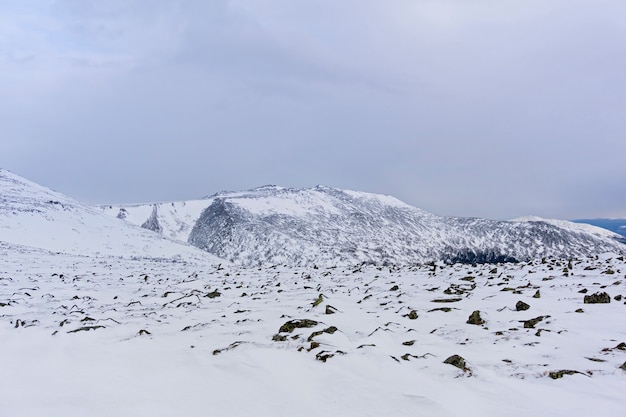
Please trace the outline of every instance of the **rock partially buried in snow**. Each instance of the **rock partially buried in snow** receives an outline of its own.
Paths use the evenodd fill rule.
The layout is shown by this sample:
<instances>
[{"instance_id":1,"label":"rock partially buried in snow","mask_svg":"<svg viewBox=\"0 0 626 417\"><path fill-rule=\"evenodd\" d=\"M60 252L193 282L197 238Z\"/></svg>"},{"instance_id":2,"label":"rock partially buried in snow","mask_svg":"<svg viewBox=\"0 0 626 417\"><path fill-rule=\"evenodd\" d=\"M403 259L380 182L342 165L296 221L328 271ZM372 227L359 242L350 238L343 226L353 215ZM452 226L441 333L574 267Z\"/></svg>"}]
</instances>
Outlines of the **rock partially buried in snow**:
<instances>
[{"instance_id":1,"label":"rock partially buried in snow","mask_svg":"<svg viewBox=\"0 0 626 417\"><path fill-rule=\"evenodd\" d=\"M537 324L543 320L545 318L550 316L541 316L528 320L524 321L524 328L534 328L536 324Z\"/></svg>"},{"instance_id":2,"label":"rock partially buried in snow","mask_svg":"<svg viewBox=\"0 0 626 417\"><path fill-rule=\"evenodd\" d=\"M518 301L516 304L516 311L524 311L529 309L530 307L531 306L522 301Z\"/></svg>"},{"instance_id":3,"label":"rock partially buried in snow","mask_svg":"<svg viewBox=\"0 0 626 417\"><path fill-rule=\"evenodd\" d=\"M559 379L563 377L565 375L584 374L581 372L573 370L558 370L560 371L555 371L549 372L549 377L553 379Z\"/></svg>"},{"instance_id":4,"label":"rock partially buried in snow","mask_svg":"<svg viewBox=\"0 0 626 417\"><path fill-rule=\"evenodd\" d=\"M586 295L584 298L584 302L585 304L606 303L610 303L611 299L611 298L608 293L604 292L599 292L591 295Z\"/></svg>"},{"instance_id":5,"label":"rock partially buried in snow","mask_svg":"<svg viewBox=\"0 0 626 417\"><path fill-rule=\"evenodd\" d=\"M447 358L443 363L445 364L449 364L458 368L464 371L469 371L469 369L466 365L466 362L464 358L459 355L455 354Z\"/></svg>"},{"instance_id":6,"label":"rock partially buried in snow","mask_svg":"<svg viewBox=\"0 0 626 417\"><path fill-rule=\"evenodd\" d=\"M469 317L466 323L476 325L481 325L485 323L485 320L482 319L480 315L480 311L476 309Z\"/></svg>"},{"instance_id":7,"label":"rock partially buried in snow","mask_svg":"<svg viewBox=\"0 0 626 417\"><path fill-rule=\"evenodd\" d=\"M284 333L282 332L290 333L297 328L308 328L316 326L318 322L313 320L307 319L300 319L296 320L292 320L287 322L280 327L279 333Z\"/></svg>"}]
</instances>

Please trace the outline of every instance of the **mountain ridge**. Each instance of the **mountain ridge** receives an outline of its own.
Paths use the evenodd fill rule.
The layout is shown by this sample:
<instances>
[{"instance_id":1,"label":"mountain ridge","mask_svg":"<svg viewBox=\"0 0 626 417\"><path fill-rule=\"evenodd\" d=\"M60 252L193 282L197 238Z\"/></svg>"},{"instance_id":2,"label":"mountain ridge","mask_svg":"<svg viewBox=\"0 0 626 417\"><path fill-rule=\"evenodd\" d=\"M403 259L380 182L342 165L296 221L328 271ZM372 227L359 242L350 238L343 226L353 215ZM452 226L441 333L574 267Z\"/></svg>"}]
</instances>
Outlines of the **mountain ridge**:
<instances>
[{"instance_id":1,"label":"mountain ridge","mask_svg":"<svg viewBox=\"0 0 626 417\"><path fill-rule=\"evenodd\" d=\"M232 262L248 266L285 263L301 266L321 264L412 264L436 261L455 262L490 262L519 261L545 257L576 257L611 251L623 253L626 247L617 241L618 235L600 228L563 221L529 217L508 221L438 216L407 204L391 196L321 186L299 189L273 185L259 187L246 191L223 191L201 199L130 207L103 206L104 210L115 216L117 210L131 210L136 224L153 224L157 221L163 235L182 240Z\"/></svg>"}]
</instances>

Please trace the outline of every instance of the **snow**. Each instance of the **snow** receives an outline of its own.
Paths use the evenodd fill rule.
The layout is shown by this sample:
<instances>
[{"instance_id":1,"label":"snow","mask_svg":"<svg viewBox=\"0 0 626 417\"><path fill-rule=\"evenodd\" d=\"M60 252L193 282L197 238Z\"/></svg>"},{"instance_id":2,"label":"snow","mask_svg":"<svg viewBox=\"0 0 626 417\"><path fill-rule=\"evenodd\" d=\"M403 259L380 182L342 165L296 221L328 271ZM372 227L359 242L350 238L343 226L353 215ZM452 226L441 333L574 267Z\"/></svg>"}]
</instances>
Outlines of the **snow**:
<instances>
[{"instance_id":1,"label":"snow","mask_svg":"<svg viewBox=\"0 0 626 417\"><path fill-rule=\"evenodd\" d=\"M583 223L577 223L564 220L552 219L546 219L535 216L526 216L514 219L513 222L543 222L557 226L567 230L569 230L581 232L609 238L619 238L619 235L607 229Z\"/></svg>"},{"instance_id":2,"label":"snow","mask_svg":"<svg viewBox=\"0 0 626 417\"><path fill-rule=\"evenodd\" d=\"M222 261L183 242L160 238L152 232L108 216L96 209L40 186L2 169L0 173L0 194L2 201L0 208L0 240L13 244L79 255L97 254L120 257L157 257L176 258L183 256L202 259L208 257L214 264Z\"/></svg>"},{"instance_id":3,"label":"snow","mask_svg":"<svg viewBox=\"0 0 626 417\"><path fill-rule=\"evenodd\" d=\"M163 236L190 243L224 259L246 266L282 264L316 266L349 265L363 262L381 264L388 263L408 265L436 260L495 261L506 259L524 260L545 257L577 257L603 251L624 252L625 246L616 240L618 235L595 227L562 221L527 218L523 221L503 222L469 218L438 217L388 196L319 186L308 189L292 189L275 186L265 186L248 191L218 193L206 199L142 206L104 207L106 213L116 216L123 208L127 220L140 226L149 219L152 225L154 212Z\"/></svg>"},{"instance_id":4,"label":"snow","mask_svg":"<svg viewBox=\"0 0 626 417\"><path fill-rule=\"evenodd\" d=\"M623 301L606 304L584 304L580 288L625 295L624 273L626 264L613 255L576 261L568 277L562 274L563 261L476 266L464 265L413 268L303 269L285 267L250 269L228 266L224 268L196 261L186 263L62 255L2 244L0 254L0 325L0 366L6 376L0 380L0 415L40 416L223 415L235 416L318 415L362 416L367 415L419 416L550 415L587 416L594 411L606 416L622 416L626 409L622 398L626 372L618 368L626 361L626 351L614 348L626 339ZM286 321L303 318L318 321L318 326L293 330L284 342L271 340ZM465 372L442 362L453 353L465 357L470 370ZM487 322L482 326L466 324L467 317L476 309ZM554 380L547 373L566 368L582 372ZM310 351L309 335L336 325L334 334L323 333L311 339L321 344ZM550 316L530 330L519 322L542 315ZM532 306L526 311L514 311L518 299ZM323 362L315 358L323 351L334 355ZM437 303L432 300L462 298L455 303ZM85 326L105 326L94 330L71 332ZM325 314L326 304L337 308L336 314ZM414 321L404 315L415 309L418 316ZM216 290L222 295L213 299L205 296ZM319 294L323 294L322 304L312 307ZM450 288L464 292L458 295L443 292ZM451 312L431 310L450 306ZM538 288L542 298L532 298Z\"/></svg>"},{"instance_id":5,"label":"snow","mask_svg":"<svg viewBox=\"0 0 626 417\"><path fill-rule=\"evenodd\" d=\"M610 417L626 414L623 391L626 381L626 350L621 343L626 342L626 263L622 254L606 252L569 260L550 259L494 265L442 264L406 267L384 266L296 267L290 264L244 268L142 229L0 169L0 370L0 416L258 416L501 416L560 415L588 417L592 413ZM202 207L182 203L168 206L185 220ZM600 292L609 293L610 303L584 304L584 296ZM465 371L443 362L451 355L460 355L467 361ZM262 199L287 190L264 187L255 191ZM312 327L282 328L290 321L307 319ZM485 324L467 324L468 317L478 309ZM570 369L576 373L552 380L549 373ZM529 310L516 311L518 300L529 304ZM542 316L532 328L523 323ZM167 204L159 204L156 212L166 212Z\"/></svg>"}]
</instances>

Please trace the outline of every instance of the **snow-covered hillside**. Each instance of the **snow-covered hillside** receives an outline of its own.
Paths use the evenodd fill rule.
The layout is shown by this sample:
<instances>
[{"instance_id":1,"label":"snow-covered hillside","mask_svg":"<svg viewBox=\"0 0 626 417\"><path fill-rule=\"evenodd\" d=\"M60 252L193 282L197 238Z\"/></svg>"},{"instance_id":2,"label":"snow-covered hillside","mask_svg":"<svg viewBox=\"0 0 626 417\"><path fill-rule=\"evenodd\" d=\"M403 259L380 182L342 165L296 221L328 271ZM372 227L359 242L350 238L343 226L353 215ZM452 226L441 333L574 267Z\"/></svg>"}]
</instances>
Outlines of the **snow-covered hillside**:
<instances>
[{"instance_id":1,"label":"snow-covered hillside","mask_svg":"<svg viewBox=\"0 0 626 417\"><path fill-rule=\"evenodd\" d=\"M249 192L218 194L199 201L104 209L92 208L5 171L0 171L0 370L0 416L207 416L422 416L465 417L492 415L514 417L537 415L586 417L595 412L607 417L625 416L623 389L626 379L626 264L620 246L593 228L576 229L564 222L539 220L508 222L438 217L407 205L391 197L319 187L303 191L266 186ZM567 252L570 259L536 259L521 263L470 264L328 266L368 259L387 264L405 262L405 256L449 254L468 244L481 248ZM212 245L241 264L228 263L170 237ZM573 251L590 252L592 256L569 256ZM294 265L321 261L316 267ZM613 254L593 253L616 248Z\"/></svg>"},{"instance_id":2,"label":"snow-covered hillside","mask_svg":"<svg viewBox=\"0 0 626 417\"><path fill-rule=\"evenodd\" d=\"M106 215L101 210L81 203L23 178L6 170L0 170L0 241L5 243L85 256L97 254L104 256L133 257L147 257L177 259L207 258L218 263L223 262L185 243L163 238L149 231Z\"/></svg>"},{"instance_id":3,"label":"snow-covered hillside","mask_svg":"<svg viewBox=\"0 0 626 417\"><path fill-rule=\"evenodd\" d=\"M537 415L579 417L599 414L605 417L625 416L626 354L625 258L614 256L487 265L455 264L405 268L365 266L357 268L295 268L280 266L263 268L217 267L199 262L173 263L150 259L125 259L57 254L38 250L18 250L0 244L0 416L209 416L428 416L457 417L492 416L525 417ZM591 297L604 303L585 303Z\"/></svg>"},{"instance_id":4,"label":"snow-covered hillside","mask_svg":"<svg viewBox=\"0 0 626 417\"><path fill-rule=\"evenodd\" d=\"M242 265L288 264L293 265L340 265L364 263L406 265L442 260L448 262L481 262L516 261L545 257L575 257L607 252L623 253L626 247L616 240L618 235L600 228L563 221L528 218L509 222L470 218L440 217L411 206L389 196L335 189L321 186L309 189L290 189L274 186L265 186L245 192L222 192L202 200L130 206L107 206L102 209L113 216L121 217L172 238L183 240L220 257Z\"/></svg>"}]
</instances>

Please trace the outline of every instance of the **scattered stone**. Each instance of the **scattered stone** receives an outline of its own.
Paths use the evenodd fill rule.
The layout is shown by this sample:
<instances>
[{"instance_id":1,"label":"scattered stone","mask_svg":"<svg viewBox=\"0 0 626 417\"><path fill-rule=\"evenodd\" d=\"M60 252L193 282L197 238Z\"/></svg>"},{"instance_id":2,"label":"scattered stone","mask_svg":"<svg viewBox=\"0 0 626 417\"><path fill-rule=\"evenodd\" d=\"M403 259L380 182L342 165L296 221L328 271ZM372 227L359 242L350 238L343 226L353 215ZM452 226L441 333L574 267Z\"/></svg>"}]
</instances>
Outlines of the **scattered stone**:
<instances>
[{"instance_id":1,"label":"scattered stone","mask_svg":"<svg viewBox=\"0 0 626 417\"><path fill-rule=\"evenodd\" d=\"M621 301L622 299L622 295L620 294L621 295L616 295L614 298L615 301Z\"/></svg>"},{"instance_id":2,"label":"scattered stone","mask_svg":"<svg viewBox=\"0 0 626 417\"><path fill-rule=\"evenodd\" d=\"M431 302L438 303L450 303L462 301L462 298L448 298L444 299L437 299L431 300Z\"/></svg>"},{"instance_id":3,"label":"scattered stone","mask_svg":"<svg viewBox=\"0 0 626 417\"><path fill-rule=\"evenodd\" d=\"M585 288L579 291L577 292L580 293L585 294L589 291Z\"/></svg>"},{"instance_id":4,"label":"scattered stone","mask_svg":"<svg viewBox=\"0 0 626 417\"><path fill-rule=\"evenodd\" d=\"M322 303L324 299L324 298L323 294L319 294L317 299L312 303L312 306L315 307Z\"/></svg>"},{"instance_id":5,"label":"scattered stone","mask_svg":"<svg viewBox=\"0 0 626 417\"><path fill-rule=\"evenodd\" d=\"M455 354L447 358L443 363L445 364L449 364L458 368L464 371L469 371L469 369L466 365L466 362L464 358L460 356Z\"/></svg>"},{"instance_id":6,"label":"scattered stone","mask_svg":"<svg viewBox=\"0 0 626 417\"><path fill-rule=\"evenodd\" d=\"M205 296L211 299L222 296L221 295L221 293L217 290L215 290L215 291L207 293Z\"/></svg>"},{"instance_id":7,"label":"scattered stone","mask_svg":"<svg viewBox=\"0 0 626 417\"><path fill-rule=\"evenodd\" d=\"M335 356L335 354L345 354L345 352L339 351L339 350L334 353L331 353L326 351L322 351L316 354L316 359L322 362L325 362L329 359Z\"/></svg>"},{"instance_id":8,"label":"scattered stone","mask_svg":"<svg viewBox=\"0 0 626 417\"><path fill-rule=\"evenodd\" d=\"M537 290L535 294L534 293L533 298L539 298L541 297L540 290Z\"/></svg>"},{"instance_id":9,"label":"scattered stone","mask_svg":"<svg viewBox=\"0 0 626 417\"><path fill-rule=\"evenodd\" d=\"M621 365L620 368L621 369L625 371L626 371L626 362L623 362L625 363Z\"/></svg>"},{"instance_id":10,"label":"scattered stone","mask_svg":"<svg viewBox=\"0 0 626 417\"><path fill-rule=\"evenodd\" d=\"M152 334L148 331L144 329L141 329L138 333L139 336L146 335L150 335Z\"/></svg>"},{"instance_id":11,"label":"scattered stone","mask_svg":"<svg viewBox=\"0 0 626 417\"><path fill-rule=\"evenodd\" d=\"M399 290L399 286L397 285L393 285L395 286L391 287L389 291L397 291Z\"/></svg>"},{"instance_id":12,"label":"scattered stone","mask_svg":"<svg viewBox=\"0 0 626 417\"><path fill-rule=\"evenodd\" d=\"M622 342L618 344L615 348L615 349L622 350L626 350L626 343L624 342Z\"/></svg>"},{"instance_id":13,"label":"scattered stone","mask_svg":"<svg viewBox=\"0 0 626 417\"><path fill-rule=\"evenodd\" d=\"M471 314L466 322L467 324L480 325L484 324L486 322L481 318L480 314L480 310L476 310Z\"/></svg>"},{"instance_id":14,"label":"scattered stone","mask_svg":"<svg viewBox=\"0 0 626 417\"><path fill-rule=\"evenodd\" d=\"M497 268L494 268L490 270L489 273L492 274L496 274L498 272Z\"/></svg>"},{"instance_id":15,"label":"scattered stone","mask_svg":"<svg viewBox=\"0 0 626 417\"><path fill-rule=\"evenodd\" d=\"M297 328L308 328L316 326L318 323L317 321L306 319L297 319L295 320L291 320L282 325L279 330L279 334L285 332L290 333Z\"/></svg>"},{"instance_id":16,"label":"scattered stone","mask_svg":"<svg viewBox=\"0 0 626 417\"><path fill-rule=\"evenodd\" d=\"M286 335L275 334L272 338L273 341L278 341L280 342L288 340Z\"/></svg>"},{"instance_id":17,"label":"scattered stone","mask_svg":"<svg viewBox=\"0 0 626 417\"><path fill-rule=\"evenodd\" d=\"M412 320L416 320L418 318L418 314L417 314L416 310L411 310L409 314L405 315L407 317Z\"/></svg>"},{"instance_id":18,"label":"scattered stone","mask_svg":"<svg viewBox=\"0 0 626 417\"><path fill-rule=\"evenodd\" d=\"M584 302L585 304L606 303L610 303L611 299L608 293L604 292L601 293L599 292L591 295L586 295L584 298Z\"/></svg>"},{"instance_id":19,"label":"scattered stone","mask_svg":"<svg viewBox=\"0 0 626 417\"><path fill-rule=\"evenodd\" d=\"M101 328L105 328L105 326L100 325L96 325L94 326L85 326L72 330L71 330L66 333L74 333L82 331L86 331L95 330Z\"/></svg>"},{"instance_id":20,"label":"scattered stone","mask_svg":"<svg viewBox=\"0 0 626 417\"><path fill-rule=\"evenodd\" d=\"M572 370L561 370L557 371L553 371L549 372L549 374L550 378L555 379L559 379L563 377L565 375L584 374L578 371Z\"/></svg>"},{"instance_id":21,"label":"scattered stone","mask_svg":"<svg viewBox=\"0 0 626 417\"><path fill-rule=\"evenodd\" d=\"M587 359L594 362L606 362L606 360L597 358L590 357L586 357L586 359Z\"/></svg>"},{"instance_id":22,"label":"scattered stone","mask_svg":"<svg viewBox=\"0 0 626 417\"><path fill-rule=\"evenodd\" d=\"M330 305L326 305L325 314L329 315L330 314L335 314L337 311L337 309Z\"/></svg>"},{"instance_id":23,"label":"scattered stone","mask_svg":"<svg viewBox=\"0 0 626 417\"><path fill-rule=\"evenodd\" d=\"M584 313L584 310L581 308L577 308L579 309L575 310L576 313Z\"/></svg>"},{"instance_id":24,"label":"scattered stone","mask_svg":"<svg viewBox=\"0 0 626 417\"><path fill-rule=\"evenodd\" d=\"M540 322L545 318L549 316L541 316L525 321L523 321L524 325L524 328L534 328L534 326Z\"/></svg>"},{"instance_id":25,"label":"scattered stone","mask_svg":"<svg viewBox=\"0 0 626 417\"><path fill-rule=\"evenodd\" d=\"M524 311L529 309L530 307L531 306L522 301L518 301L516 304L516 311Z\"/></svg>"},{"instance_id":26,"label":"scattered stone","mask_svg":"<svg viewBox=\"0 0 626 417\"><path fill-rule=\"evenodd\" d=\"M402 343L405 346L413 346L415 342L415 340L409 340L411 341L406 341Z\"/></svg>"},{"instance_id":27,"label":"scattered stone","mask_svg":"<svg viewBox=\"0 0 626 417\"><path fill-rule=\"evenodd\" d=\"M324 333L331 334L333 334L338 330L336 326L331 326L327 328L320 331L316 331L311 334L308 338L307 341L310 342L312 341L314 337L318 336Z\"/></svg>"},{"instance_id":28,"label":"scattered stone","mask_svg":"<svg viewBox=\"0 0 626 417\"><path fill-rule=\"evenodd\" d=\"M244 342L238 341L236 341L229 345L228 347L220 349L215 349L212 353L213 355L217 355L225 351L231 350L239 346L239 345Z\"/></svg>"},{"instance_id":29,"label":"scattered stone","mask_svg":"<svg viewBox=\"0 0 626 417\"><path fill-rule=\"evenodd\" d=\"M452 311L452 308L448 307L440 307L442 308L437 308L429 310L428 312L441 311L445 312L449 312Z\"/></svg>"}]
</instances>

